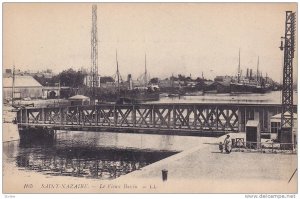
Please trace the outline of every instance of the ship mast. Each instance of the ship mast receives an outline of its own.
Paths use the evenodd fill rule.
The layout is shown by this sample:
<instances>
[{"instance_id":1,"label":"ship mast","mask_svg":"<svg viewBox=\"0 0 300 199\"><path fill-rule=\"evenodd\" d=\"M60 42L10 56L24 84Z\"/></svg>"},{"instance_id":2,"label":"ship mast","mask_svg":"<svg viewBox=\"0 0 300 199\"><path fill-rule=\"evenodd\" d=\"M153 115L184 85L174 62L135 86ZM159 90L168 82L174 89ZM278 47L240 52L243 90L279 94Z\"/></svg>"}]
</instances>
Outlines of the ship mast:
<instances>
[{"instance_id":1,"label":"ship mast","mask_svg":"<svg viewBox=\"0 0 300 199\"><path fill-rule=\"evenodd\" d=\"M12 81L12 106L14 103L14 99L15 85L15 65L13 66Z\"/></svg>"},{"instance_id":2,"label":"ship mast","mask_svg":"<svg viewBox=\"0 0 300 199\"><path fill-rule=\"evenodd\" d=\"M171 82L172 90L174 89L174 77L172 72L172 78Z\"/></svg>"},{"instance_id":3,"label":"ship mast","mask_svg":"<svg viewBox=\"0 0 300 199\"><path fill-rule=\"evenodd\" d=\"M240 74L241 76L240 72L241 74L240 67L240 48L239 51L239 58L238 71L238 83L240 83Z\"/></svg>"},{"instance_id":4,"label":"ship mast","mask_svg":"<svg viewBox=\"0 0 300 199\"><path fill-rule=\"evenodd\" d=\"M258 55L257 66L257 76L256 74L257 78L257 85L259 81L259 57Z\"/></svg>"},{"instance_id":5,"label":"ship mast","mask_svg":"<svg viewBox=\"0 0 300 199\"><path fill-rule=\"evenodd\" d=\"M118 92L118 96L120 93L120 76L118 64L117 49L116 51L116 57L117 71L117 82Z\"/></svg>"},{"instance_id":6,"label":"ship mast","mask_svg":"<svg viewBox=\"0 0 300 199\"><path fill-rule=\"evenodd\" d=\"M146 52L145 55L145 75L144 73L145 77L144 79L145 81L145 87L147 87L148 80L147 79L147 73L146 60Z\"/></svg>"}]
</instances>

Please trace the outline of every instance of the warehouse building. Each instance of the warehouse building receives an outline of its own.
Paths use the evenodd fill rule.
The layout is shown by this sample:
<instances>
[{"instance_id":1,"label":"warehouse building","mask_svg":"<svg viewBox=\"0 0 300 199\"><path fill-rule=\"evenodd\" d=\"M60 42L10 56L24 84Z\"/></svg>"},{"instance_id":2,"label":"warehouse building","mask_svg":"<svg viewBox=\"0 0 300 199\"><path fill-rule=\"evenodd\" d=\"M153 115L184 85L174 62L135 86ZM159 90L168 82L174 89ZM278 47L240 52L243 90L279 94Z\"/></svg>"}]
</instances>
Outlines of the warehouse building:
<instances>
[{"instance_id":1,"label":"warehouse building","mask_svg":"<svg viewBox=\"0 0 300 199\"><path fill-rule=\"evenodd\" d=\"M41 98L43 94L42 90L43 86L31 76L25 76L17 75L15 76L14 91L14 97L15 99L34 98ZM12 97L13 87L13 77L9 76L11 77L4 77L3 80L3 99L9 99Z\"/></svg>"}]
</instances>

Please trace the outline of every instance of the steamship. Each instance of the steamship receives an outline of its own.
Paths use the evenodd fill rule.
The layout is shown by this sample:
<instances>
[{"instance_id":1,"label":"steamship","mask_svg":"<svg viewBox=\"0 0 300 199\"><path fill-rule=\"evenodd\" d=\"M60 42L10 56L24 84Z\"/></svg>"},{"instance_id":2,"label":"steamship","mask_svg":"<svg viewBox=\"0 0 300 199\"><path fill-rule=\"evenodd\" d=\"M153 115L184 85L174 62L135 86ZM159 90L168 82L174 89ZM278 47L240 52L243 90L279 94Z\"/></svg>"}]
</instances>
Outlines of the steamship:
<instances>
[{"instance_id":1,"label":"steamship","mask_svg":"<svg viewBox=\"0 0 300 199\"><path fill-rule=\"evenodd\" d=\"M237 77L236 77L231 80L230 87L230 92L233 93L265 93L271 91L271 86L268 82L268 77L263 77L262 73L259 70L259 58L258 56L257 67L257 71L255 75L253 73L252 69L247 69L246 76L242 76L241 74L240 65L240 51L239 53L239 59L238 72Z\"/></svg>"},{"instance_id":2,"label":"steamship","mask_svg":"<svg viewBox=\"0 0 300 199\"><path fill-rule=\"evenodd\" d=\"M146 59L146 54L145 56L145 71L141 78L144 81L143 86L134 87L133 84L132 80L131 75L128 75L128 79L127 81L129 84L129 88L125 90L122 91L118 88L118 96L119 96L116 102L116 103L121 104L128 103L132 104L133 103L140 103L148 101L157 101L160 99L159 94L159 87L155 85L149 85L148 80L149 79L147 74ZM119 79L120 79L119 75L118 60L117 61L117 66L118 86L119 88Z\"/></svg>"}]
</instances>

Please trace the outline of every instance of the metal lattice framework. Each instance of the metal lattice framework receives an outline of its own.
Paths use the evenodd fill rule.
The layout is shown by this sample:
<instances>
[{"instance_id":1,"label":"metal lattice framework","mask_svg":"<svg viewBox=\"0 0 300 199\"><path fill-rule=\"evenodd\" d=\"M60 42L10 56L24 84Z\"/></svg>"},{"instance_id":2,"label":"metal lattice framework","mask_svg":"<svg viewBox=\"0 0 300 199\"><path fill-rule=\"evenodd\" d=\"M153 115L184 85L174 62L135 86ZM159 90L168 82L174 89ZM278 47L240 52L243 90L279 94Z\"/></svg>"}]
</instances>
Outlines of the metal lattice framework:
<instances>
[{"instance_id":1,"label":"metal lattice framework","mask_svg":"<svg viewBox=\"0 0 300 199\"><path fill-rule=\"evenodd\" d=\"M283 78L282 103L282 111L281 124L281 128L287 127L292 128L293 124L293 63L295 44L295 25L295 15L296 14L291 11L286 11L285 33L285 38L284 36L285 41L284 45L285 46L280 49L284 49L284 57Z\"/></svg>"},{"instance_id":2,"label":"metal lattice framework","mask_svg":"<svg viewBox=\"0 0 300 199\"><path fill-rule=\"evenodd\" d=\"M137 105L108 105L86 106L54 107L50 108L28 108L20 110L17 116L17 120L19 128L35 128L40 127L45 128L56 129L96 131L107 130L129 132L137 132L141 131L162 134L168 134L173 133L185 135L192 134L199 134L207 132L216 135L221 132L236 132L245 130L245 126L248 120L253 120L255 115L259 119L262 126L261 128L266 132L269 127L269 117L273 115L281 112L281 106L277 105L221 104L139 104Z\"/></svg>"},{"instance_id":3,"label":"metal lattice framework","mask_svg":"<svg viewBox=\"0 0 300 199\"><path fill-rule=\"evenodd\" d=\"M98 79L98 45L97 26L97 5L93 5L92 8L92 21L91 40L91 77L90 75L91 81L91 85L92 94L93 98L95 95L95 90L98 86L100 83Z\"/></svg>"}]
</instances>

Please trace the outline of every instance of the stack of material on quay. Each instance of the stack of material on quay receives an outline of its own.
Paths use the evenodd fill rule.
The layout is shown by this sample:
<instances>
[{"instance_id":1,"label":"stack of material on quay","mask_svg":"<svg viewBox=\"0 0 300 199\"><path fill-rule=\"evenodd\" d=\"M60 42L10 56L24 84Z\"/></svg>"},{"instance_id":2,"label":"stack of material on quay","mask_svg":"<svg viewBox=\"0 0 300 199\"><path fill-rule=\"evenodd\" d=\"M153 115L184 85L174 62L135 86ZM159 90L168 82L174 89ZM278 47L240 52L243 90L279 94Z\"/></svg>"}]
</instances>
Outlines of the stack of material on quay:
<instances>
[{"instance_id":1,"label":"stack of material on quay","mask_svg":"<svg viewBox=\"0 0 300 199\"><path fill-rule=\"evenodd\" d=\"M70 96L69 100L71 104L71 106L84 105L89 105L90 103L90 98L86 96L82 95L76 95L71 97Z\"/></svg>"},{"instance_id":2,"label":"stack of material on quay","mask_svg":"<svg viewBox=\"0 0 300 199\"><path fill-rule=\"evenodd\" d=\"M42 91L43 86L38 82L31 76L24 76L16 75L15 77L15 81L14 86L15 98L41 98L43 94ZM12 96L13 78L11 77L4 77L3 80L3 99L11 98Z\"/></svg>"}]
</instances>

